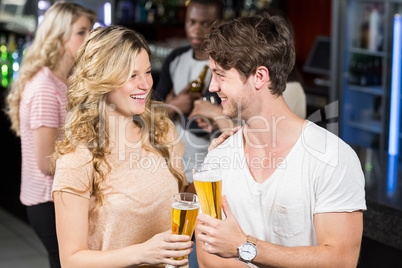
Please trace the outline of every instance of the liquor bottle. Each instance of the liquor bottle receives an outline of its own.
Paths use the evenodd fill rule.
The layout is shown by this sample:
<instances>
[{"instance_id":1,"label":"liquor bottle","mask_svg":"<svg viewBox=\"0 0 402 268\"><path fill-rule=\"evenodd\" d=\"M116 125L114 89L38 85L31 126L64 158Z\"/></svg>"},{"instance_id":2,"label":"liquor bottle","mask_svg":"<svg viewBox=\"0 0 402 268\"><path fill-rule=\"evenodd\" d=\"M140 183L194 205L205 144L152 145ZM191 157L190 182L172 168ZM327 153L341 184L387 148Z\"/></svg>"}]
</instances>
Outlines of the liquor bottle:
<instances>
[{"instance_id":1,"label":"liquor bottle","mask_svg":"<svg viewBox=\"0 0 402 268\"><path fill-rule=\"evenodd\" d=\"M189 92L192 93L202 93L203 89L204 89L205 85L204 81L209 67L208 65L205 65L203 70L197 79L191 82L191 86Z\"/></svg>"},{"instance_id":2,"label":"liquor bottle","mask_svg":"<svg viewBox=\"0 0 402 268\"><path fill-rule=\"evenodd\" d=\"M8 38L7 49L8 58L9 66L10 67L9 70L8 74L9 82L12 82L13 78L14 69L17 67L13 65L17 62L18 55L17 54L17 46L14 34L9 34Z\"/></svg>"},{"instance_id":3,"label":"liquor bottle","mask_svg":"<svg viewBox=\"0 0 402 268\"><path fill-rule=\"evenodd\" d=\"M168 18L169 22L173 23L177 23L177 18L178 4L177 0L169 0L168 3Z\"/></svg>"},{"instance_id":4,"label":"liquor bottle","mask_svg":"<svg viewBox=\"0 0 402 268\"><path fill-rule=\"evenodd\" d=\"M374 6L371 12L369 24L369 50L376 51L378 50L379 44L379 37L380 19L380 15L377 7L375 6Z\"/></svg>"},{"instance_id":5,"label":"liquor bottle","mask_svg":"<svg viewBox=\"0 0 402 268\"><path fill-rule=\"evenodd\" d=\"M119 23L132 23L134 20L135 22L135 14L136 10L135 9L136 7L134 2L126 0L121 0L123 1L119 1L116 10L116 18Z\"/></svg>"},{"instance_id":6,"label":"liquor bottle","mask_svg":"<svg viewBox=\"0 0 402 268\"><path fill-rule=\"evenodd\" d=\"M166 8L166 2L165 2L161 0L157 0L156 3L156 17L158 22L162 23L166 23L168 20L167 21Z\"/></svg>"},{"instance_id":7,"label":"liquor bottle","mask_svg":"<svg viewBox=\"0 0 402 268\"><path fill-rule=\"evenodd\" d=\"M139 23L143 23L147 22L147 11L145 6L146 4L146 0L138 0L137 2L136 0L135 13L135 22Z\"/></svg>"},{"instance_id":8,"label":"liquor bottle","mask_svg":"<svg viewBox=\"0 0 402 268\"><path fill-rule=\"evenodd\" d=\"M154 23L156 19L157 8L156 3L152 0L148 0L145 4L145 8L147 13L147 17L146 22L150 24Z\"/></svg>"},{"instance_id":9,"label":"liquor bottle","mask_svg":"<svg viewBox=\"0 0 402 268\"><path fill-rule=\"evenodd\" d=\"M367 49L369 44L369 36L370 24L369 26L370 20L370 15L371 11L370 11L369 7L366 7L363 21L360 28L360 47L364 49Z\"/></svg>"},{"instance_id":10,"label":"liquor bottle","mask_svg":"<svg viewBox=\"0 0 402 268\"><path fill-rule=\"evenodd\" d=\"M233 0L227 0L226 3L224 10L224 18L225 20L229 20L235 17L235 11L233 7Z\"/></svg>"},{"instance_id":11,"label":"liquor bottle","mask_svg":"<svg viewBox=\"0 0 402 268\"><path fill-rule=\"evenodd\" d=\"M359 75L357 72L357 55L355 54L353 54L350 61L348 75L348 80L349 84L358 84L359 78L360 80Z\"/></svg>"}]
</instances>

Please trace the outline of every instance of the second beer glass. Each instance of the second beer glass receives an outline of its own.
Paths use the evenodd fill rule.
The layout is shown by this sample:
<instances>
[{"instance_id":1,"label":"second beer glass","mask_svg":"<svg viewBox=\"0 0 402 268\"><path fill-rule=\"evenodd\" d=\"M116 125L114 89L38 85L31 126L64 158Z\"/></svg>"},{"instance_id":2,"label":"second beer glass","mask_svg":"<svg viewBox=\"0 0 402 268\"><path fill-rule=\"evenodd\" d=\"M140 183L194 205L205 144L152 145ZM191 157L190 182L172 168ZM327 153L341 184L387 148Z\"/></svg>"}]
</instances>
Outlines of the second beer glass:
<instances>
[{"instance_id":1,"label":"second beer glass","mask_svg":"<svg viewBox=\"0 0 402 268\"><path fill-rule=\"evenodd\" d=\"M219 163L206 163L194 166L193 171L193 179L195 188L200 201L202 213L207 214L217 219L222 219L222 212L221 208L222 198L222 184L221 169Z\"/></svg>"},{"instance_id":2,"label":"second beer glass","mask_svg":"<svg viewBox=\"0 0 402 268\"><path fill-rule=\"evenodd\" d=\"M191 238L195 227L196 220L199 210L199 204L197 195L190 193L178 193L173 196L172 211L172 216L171 214L172 222L172 234L187 235ZM173 268L178 267L182 268L189 267L188 265L180 266L173 266L168 264L164 266L167 268ZM179 260L189 257L187 256L183 256L185 257L176 258Z\"/></svg>"}]
</instances>

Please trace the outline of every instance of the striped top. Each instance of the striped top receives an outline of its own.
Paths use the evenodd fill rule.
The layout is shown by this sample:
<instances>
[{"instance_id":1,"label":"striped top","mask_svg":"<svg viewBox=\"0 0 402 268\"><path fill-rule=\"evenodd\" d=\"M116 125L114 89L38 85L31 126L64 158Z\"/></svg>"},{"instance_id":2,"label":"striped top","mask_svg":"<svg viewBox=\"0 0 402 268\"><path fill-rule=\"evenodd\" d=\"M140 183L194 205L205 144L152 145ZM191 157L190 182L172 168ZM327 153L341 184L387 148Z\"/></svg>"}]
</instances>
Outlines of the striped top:
<instances>
[{"instance_id":1,"label":"striped top","mask_svg":"<svg viewBox=\"0 0 402 268\"><path fill-rule=\"evenodd\" d=\"M48 67L43 67L25 86L20 105L20 119L21 141L22 159L20 200L23 204L28 206L42 203L52 201L51 193L53 181L53 176L46 176L39 170L35 156L33 136L33 130L43 127L57 128L59 129L63 126L66 113L65 109L67 101L67 85L53 74Z\"/></svg>"}]
</instances>

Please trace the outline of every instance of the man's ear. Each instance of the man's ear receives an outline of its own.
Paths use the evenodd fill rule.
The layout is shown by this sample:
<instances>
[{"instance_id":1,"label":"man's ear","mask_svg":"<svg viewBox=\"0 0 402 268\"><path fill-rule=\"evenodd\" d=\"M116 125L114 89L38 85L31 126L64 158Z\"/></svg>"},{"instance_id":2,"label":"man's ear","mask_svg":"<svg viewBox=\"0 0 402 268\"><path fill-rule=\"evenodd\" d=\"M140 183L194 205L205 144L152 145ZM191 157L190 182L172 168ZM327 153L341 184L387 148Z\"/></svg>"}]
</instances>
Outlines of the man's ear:
<instances>
[{"instance_id":1,"label":"man's ear","mask_svg":"<svg viewBox=\"0 0 402 268\"><path fill-rule=\"evenodd\" d=\"M269 70L264 66L259 66L256 71L256 72L254 76L255 82L254 80L256 89L260 89L264 87L266 84L270 82Z\"/></svg>"}]
</instances>

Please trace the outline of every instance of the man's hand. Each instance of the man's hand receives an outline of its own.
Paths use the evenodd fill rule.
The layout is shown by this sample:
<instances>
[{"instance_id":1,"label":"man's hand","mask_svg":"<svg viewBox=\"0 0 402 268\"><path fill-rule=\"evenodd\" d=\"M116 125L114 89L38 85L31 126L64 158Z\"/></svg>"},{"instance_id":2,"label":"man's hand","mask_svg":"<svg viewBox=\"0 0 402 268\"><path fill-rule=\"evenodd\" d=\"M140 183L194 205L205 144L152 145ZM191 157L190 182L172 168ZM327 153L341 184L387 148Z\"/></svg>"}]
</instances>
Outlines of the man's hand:
<instances>
[{"instance_id":1,"label":"man's hand","mask_svg":"<svg viewBox=\"0 0 402 268\"><path fill-rule=\"evenodd\" d=\"M222 205L223 210L226 216L226 219L222 221L205 214L199 214L197 218L199 225L198 223L196 229L200 232L197 237L198 241L206 243L202 247L203 250L211 254L214 254L224 258L238 258L238 252L237 248L246 241L247 237L242 230L234 216L227 201L226 196L223 196Z\"/></svg>"},{"instance_id":2,"label":"man's hand","mask_svg":"<svg viewBox=\"0 0 402 268\"><path fill-rule=\"evenodd\" d=\"M172 114L179 111L184 114L190 114L194 106L194 101L200 98L201 97L200 93L190 93L189 91L191 84L190 82L178 95L175 95L173 90L170 92L166 98L166 103L175 107L176 107L176 109L172 108L168 109L169 113Z\"/></svg>"}]
</instances>

